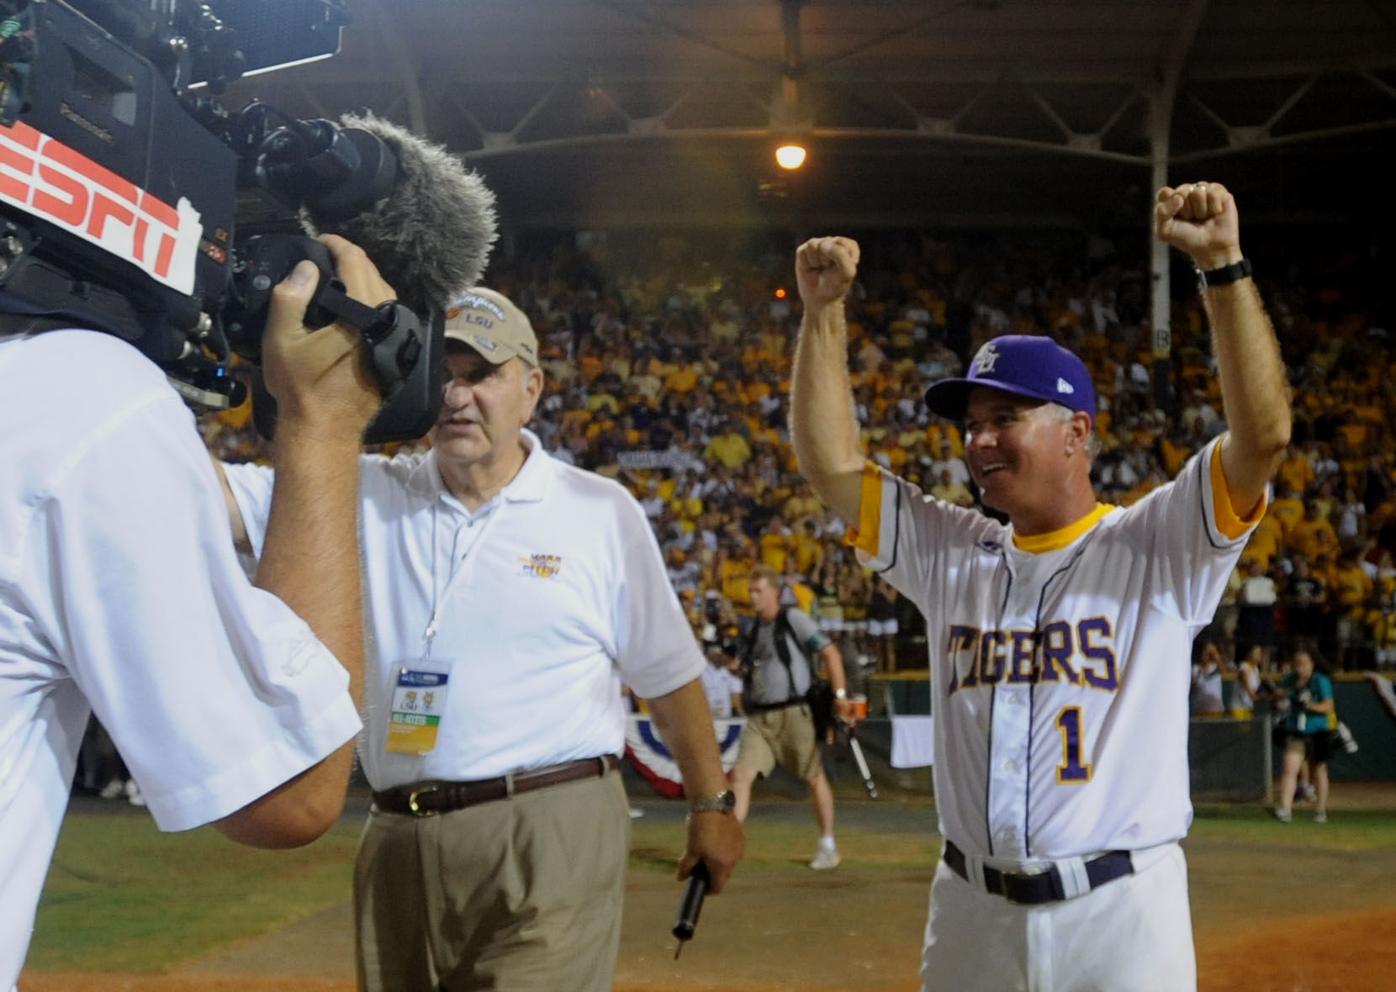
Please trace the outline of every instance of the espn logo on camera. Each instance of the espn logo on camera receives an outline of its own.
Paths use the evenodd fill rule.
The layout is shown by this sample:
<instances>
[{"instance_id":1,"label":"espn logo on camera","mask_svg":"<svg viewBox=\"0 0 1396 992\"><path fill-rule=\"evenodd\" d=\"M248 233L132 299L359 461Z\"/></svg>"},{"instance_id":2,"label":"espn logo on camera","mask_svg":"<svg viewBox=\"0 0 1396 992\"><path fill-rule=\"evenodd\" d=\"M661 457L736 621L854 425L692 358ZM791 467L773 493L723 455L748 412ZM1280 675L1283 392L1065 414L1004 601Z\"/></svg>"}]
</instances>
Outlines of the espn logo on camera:
<instances>
[{"instance_id":1,"label":"espn logo on camera","mask_svg":"<svg viewBox=\"0 0 1396 992\"><path fill-rule=\"evenodd\" d=\"M0 126L0 200L67 231L132 264L158 282L181 293L192 294L195 282L195 265L201 234L200 215L185 197L175 208L59 141L20 121L12 127Z\"/></svg>"}]
</instances>

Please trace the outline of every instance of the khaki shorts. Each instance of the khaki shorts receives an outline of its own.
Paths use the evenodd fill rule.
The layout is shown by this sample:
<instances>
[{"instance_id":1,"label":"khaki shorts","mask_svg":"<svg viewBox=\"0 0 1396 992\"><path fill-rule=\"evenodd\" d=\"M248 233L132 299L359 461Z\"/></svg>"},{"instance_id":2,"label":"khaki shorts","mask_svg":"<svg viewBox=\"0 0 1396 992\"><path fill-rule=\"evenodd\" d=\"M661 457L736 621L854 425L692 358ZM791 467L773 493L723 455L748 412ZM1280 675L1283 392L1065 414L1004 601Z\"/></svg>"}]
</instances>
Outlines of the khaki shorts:
<instances>
[{"instance_id":1,"label":"khaki shorts","mask_svg":"<svg viewBox=\"0 0 1396 992\"><path fill-rule=\"evenodd\" d=\"M808 705L800 704L748 714L739 745L737 764L753 770L760 776L767 776L777 765L804 781L813 781L822 775L822 766L815 736L812 716Z\"/></svg>"}]
</instances>

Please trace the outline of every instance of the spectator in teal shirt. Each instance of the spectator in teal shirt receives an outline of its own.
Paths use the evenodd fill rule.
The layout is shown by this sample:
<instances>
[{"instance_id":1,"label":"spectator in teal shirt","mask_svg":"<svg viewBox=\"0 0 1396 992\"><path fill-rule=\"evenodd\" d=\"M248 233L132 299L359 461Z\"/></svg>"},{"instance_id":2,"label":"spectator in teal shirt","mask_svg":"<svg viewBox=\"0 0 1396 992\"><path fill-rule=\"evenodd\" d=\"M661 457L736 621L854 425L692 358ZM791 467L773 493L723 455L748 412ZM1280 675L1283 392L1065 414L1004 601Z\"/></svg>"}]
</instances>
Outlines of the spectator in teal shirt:
<instances>
[{"instance_id":1,"label":"spectator in teal shirt","mask_svg":"<svg viewBox=\"0 0 1396 992\"><path fill-rule=\"evenodd\" d=\"M1278 805L1274 812L1279 821L1290 822L1296 783L1301 765L1306 760L1310 762L1312 779L1317 791L1315 822L1326 823L1326 803L1329 789L1328 764L1331 751L1331 729L1335 715L1334 693L1331 678L1316 669L1312 654L1301 649L1293 656L1290 672L1283 679L1283 689L1289 705L1284 725L1285 747Z\"/></svg>"}]
</instances>

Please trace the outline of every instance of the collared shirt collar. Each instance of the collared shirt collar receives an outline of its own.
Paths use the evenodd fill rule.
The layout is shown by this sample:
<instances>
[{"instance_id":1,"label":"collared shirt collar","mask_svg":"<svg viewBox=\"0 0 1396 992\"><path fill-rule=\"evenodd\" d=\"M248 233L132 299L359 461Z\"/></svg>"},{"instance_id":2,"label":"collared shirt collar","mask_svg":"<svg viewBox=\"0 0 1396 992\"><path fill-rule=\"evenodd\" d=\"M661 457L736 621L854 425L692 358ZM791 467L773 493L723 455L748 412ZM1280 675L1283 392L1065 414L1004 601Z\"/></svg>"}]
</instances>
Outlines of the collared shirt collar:
<instances>
[{"instance_id":1,"label":"collared shirt collar","mask_svg":"<svg viewBox=\"0 0 1396 992\"><path fill-rule=\"evenodd\" d=\"M542 446L536 434L526 428L521 430L520 437L528 452L522 465L514 477L495 498L502 498L509 502L535 502L543 499L554 470L555 462ZM409 484L413 491L425 497L450 496L440 471L436 449L431 449L412 474Z\"/></svg>"}]
</instances>

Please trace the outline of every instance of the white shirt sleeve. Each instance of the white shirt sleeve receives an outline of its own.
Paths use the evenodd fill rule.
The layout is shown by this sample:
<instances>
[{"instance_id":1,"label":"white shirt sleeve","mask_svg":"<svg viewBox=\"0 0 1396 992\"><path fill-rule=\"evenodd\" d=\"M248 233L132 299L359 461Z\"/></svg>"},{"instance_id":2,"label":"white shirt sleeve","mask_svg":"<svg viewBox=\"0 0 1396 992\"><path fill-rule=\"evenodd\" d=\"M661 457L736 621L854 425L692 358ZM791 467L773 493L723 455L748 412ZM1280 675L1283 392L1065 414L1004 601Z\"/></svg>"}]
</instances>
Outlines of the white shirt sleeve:
<instances>
[{"instance_id":1,"label":"white shirt sleeve","mask_svg":"<svg viewBox=\"0 0 1396 992\"><path fill-rule=\"evenodd\" d=\"M620 585L614 620L617 633L617 663L624 681L645 699L663 696L700 677L706 664L669 580L656 539L641 509L628 494L623 494L623 505L618 508L621 537Z\"/></svg>"},{"instance_id":2,"label":"white shirt sleeve","mask_svg":"<svg viewBox=\"0 0 1396 992\"><path fill-rule=\"evenodd\" d=\"M1185 621L1194 626L1209 624L1228 579L1268 501L1268 494L1244 521L1231 507L1229 495L1216 487L1225 485L1220 466L1218 437L1190 459L1172 482L1158 489L1127 510L1124 525L1147 548L1157 587L1167 591Z\"/></svg>"},{"instance_id":3,"label":"white shirt sleeve","mask_svg":"<svg viewBox=\"0 0 1396 992\"><path fill-rule=\"evenodd\" d=\"M223 463L224 474L241 514L243 523L254 557L260 558L265 538L271 503L275 473L270 467L251 463L237 464Z\"/></svg>"},{"instance_id":4,"label":"white shirt sleeve","mask_svg":"<svg viewBox=\"0 0 1396 992\"><path fill-rule=\"evenodd\" d=\"M25 577L46 639L113 738L136 778L161 829L185 829L227 816L323 759L357 733L360 721L347 689L348 675L302 620L275 596L252 586L242 572L227 529L226 506L213 467L179 399L170 391L104 424L55 481L31 522Z\"/></svg>"},{"instance_id":5,"label":"white shirt sleeve","mask_svg":"<svg viewBox=\"0 0 1396 992\"><path fill-rule=\"evenodd\" d=\"M920 607L925 616L933 616L928 600L944 593L932 587L931 576L941 574L944 560L961 555L978 540L1002 539L1002 526L979 511L939 501L927 495L914 484L869 463L864 468L858 529L848 537L864 562Z\"/></svg>"}]
</instances>

